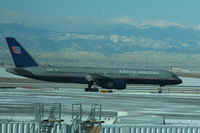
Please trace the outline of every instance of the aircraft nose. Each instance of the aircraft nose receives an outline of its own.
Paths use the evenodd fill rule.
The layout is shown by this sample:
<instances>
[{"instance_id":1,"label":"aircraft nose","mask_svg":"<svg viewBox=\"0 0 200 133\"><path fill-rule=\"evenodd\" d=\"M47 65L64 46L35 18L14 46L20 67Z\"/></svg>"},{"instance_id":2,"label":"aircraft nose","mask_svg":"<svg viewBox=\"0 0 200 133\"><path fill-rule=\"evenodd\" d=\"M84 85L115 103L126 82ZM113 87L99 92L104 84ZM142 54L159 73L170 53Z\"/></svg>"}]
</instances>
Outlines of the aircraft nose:
<instances>
[{"instance_id":1,"label":"aircraft nose","mask_svg":"<svg viewBox=\"0 0 200 133\"><path fill-rule=\"evenodd\" d=\"M182 83L182 80L179 78L177 78L177 83L180 84Z\"/></svg>"}]
</instances>

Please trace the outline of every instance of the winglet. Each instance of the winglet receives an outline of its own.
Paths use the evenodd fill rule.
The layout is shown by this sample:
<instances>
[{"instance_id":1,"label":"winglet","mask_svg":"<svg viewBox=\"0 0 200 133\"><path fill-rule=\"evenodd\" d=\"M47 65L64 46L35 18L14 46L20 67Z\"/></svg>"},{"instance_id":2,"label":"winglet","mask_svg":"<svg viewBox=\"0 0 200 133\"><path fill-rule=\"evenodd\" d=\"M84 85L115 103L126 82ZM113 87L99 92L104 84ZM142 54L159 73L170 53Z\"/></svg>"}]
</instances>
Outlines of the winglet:
<instances>
[{"instance_id":1,"label":"winglet","mask_svg":"<svg viewBox=\"0 0 200 133\"><path fill-rule=\"evenodd\" d=\"M29 67L38 66L37 62L33 59L25 49L19 44L15 38L11 37L7 37L5 38L9 48L11 54L16 67Z\"/></svg>"}]
</instances>

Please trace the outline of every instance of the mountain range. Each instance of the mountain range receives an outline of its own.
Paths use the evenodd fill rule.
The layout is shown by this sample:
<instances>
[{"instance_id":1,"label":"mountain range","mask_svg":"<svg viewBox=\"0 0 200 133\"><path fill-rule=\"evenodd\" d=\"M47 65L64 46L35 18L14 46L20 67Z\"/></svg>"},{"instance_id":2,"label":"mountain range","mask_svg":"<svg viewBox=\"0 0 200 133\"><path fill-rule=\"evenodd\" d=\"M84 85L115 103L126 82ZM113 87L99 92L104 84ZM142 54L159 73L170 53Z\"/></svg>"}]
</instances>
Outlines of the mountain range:
<instances>
[{"instance_id":1,"label":"mountain range","mask_svg":"<svg viewBox=\"0 0 200 133\"><path fill-rule=\"evenodd\" d=\"M132 64L131 66L138 64L161 66L178 66L200 67L200 30L178 26L157 27L149 25L141 26L142 27L124 24L115 24L108 27L104 27L101 31L80 33L67 31L65 32L46 30L15 23L0 23L0 56L2 60L1 62L6 62L8 60L8 52L4 38L7 36L14 36L31 54L31 55L42 63L64 64L65 65L68 63L86 62L86 64L93 62L96 62L98 66L104 64L105 67L108 63L121 64Z\"/></svg>"}]
</instances>

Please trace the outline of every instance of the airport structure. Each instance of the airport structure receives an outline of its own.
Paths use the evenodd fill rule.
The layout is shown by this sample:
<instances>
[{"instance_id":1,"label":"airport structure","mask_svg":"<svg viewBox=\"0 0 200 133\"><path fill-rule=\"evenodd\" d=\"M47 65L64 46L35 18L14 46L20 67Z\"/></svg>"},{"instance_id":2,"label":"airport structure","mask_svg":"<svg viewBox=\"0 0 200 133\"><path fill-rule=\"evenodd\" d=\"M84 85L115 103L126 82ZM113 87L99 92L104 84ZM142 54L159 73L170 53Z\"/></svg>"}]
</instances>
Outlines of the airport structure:
<instances>
[{"instance_id":1,"label":"airport structure","mask_svg":"<svg viewBox=\"0 0 200 133\"><path fill-rule=\"evenodd\" d=\"M180 126L160 125L152 126L154 125L123 125L119 124L121 125L108 125L102 126L101 131L99 132L104 133L199 133L200 131L200 127L198 126ZM30 123L15 123L9 122L11 123L0 123L0 133L39 133L37 129L37 125L32 126ZM72 126L67 124L62 124L60 129L59 125L56 125L50 133L76 133L78 132L74 132ZM93 132L96 133L98 132Z\"/></svg>"},{"instance_id":2,"label":"airport structure","mask_svg":"<svg viewBox=\"0 0 200 133\"><path fill-rule=\"evenodd\" d=\"M72 118L71 123L65 123L61 118L61 104L59 103L47 104L42 103L38 103L34 105L35 107L35 120L33 121L23 121L1 120L0 123L0 133L199 133L200 131L200 126L182 125L174 125L166 124L165 121L164 122L157 125L151 124L101 124L105 122L101 120L101 112L102 108L101 105L96 104L91 106L91 109L88 117L84 117L83 113L84 111L82 107L82 104L72 104Z\"/></svg>"}]
</instances>

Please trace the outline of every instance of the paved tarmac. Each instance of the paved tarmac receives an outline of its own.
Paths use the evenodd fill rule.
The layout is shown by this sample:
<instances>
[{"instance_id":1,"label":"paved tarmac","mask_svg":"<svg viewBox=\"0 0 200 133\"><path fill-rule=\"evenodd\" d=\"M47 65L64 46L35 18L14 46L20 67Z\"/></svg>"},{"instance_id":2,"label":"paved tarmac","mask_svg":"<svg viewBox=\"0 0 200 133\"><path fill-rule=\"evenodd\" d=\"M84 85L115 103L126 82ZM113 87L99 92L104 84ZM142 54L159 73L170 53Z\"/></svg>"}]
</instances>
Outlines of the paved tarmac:
<instances>
[{"instance_id":1,"label":"paved tarmac","mask_svg":"<svg viewBox=\"0 0 200 133\"><path fill-rule=\"evenodd\" d=\"M1 119L13 119L18 116L35 116L34 111L35 107L34 104L39 103L62 103L62 116L68 119L71 119L72 104L81 103L83 107L89 109L92 104L101 104L104 116L112 117L116 117L116 112L127 112L127 116L122 116L121 119L130 119L128 120L144 119L152 117L163 118L173 121L178 120L190 122L193 121L197 121L199 124L200 114L200 94L172 93L165 93L173 89L173 87L165 89L164 93L157 93L156 87L140 86L130 86L125 90L116 90L112 93L107 93L85 92L83 90L87 85L75 84L59 84L44 82L46 83L23 83L15 84L6 82L1 82L0 86L7 85L7 87L0 89L0 111ZM18 86L17 88L9 88L8 86ZM55 90L54 87L59 87L59 90ZM197 92L200 89L196 88ZM23 86L23 88L19 87L19 86ZM176 90L178 88L174 88Z\"/></svg>"}]
</instances>

